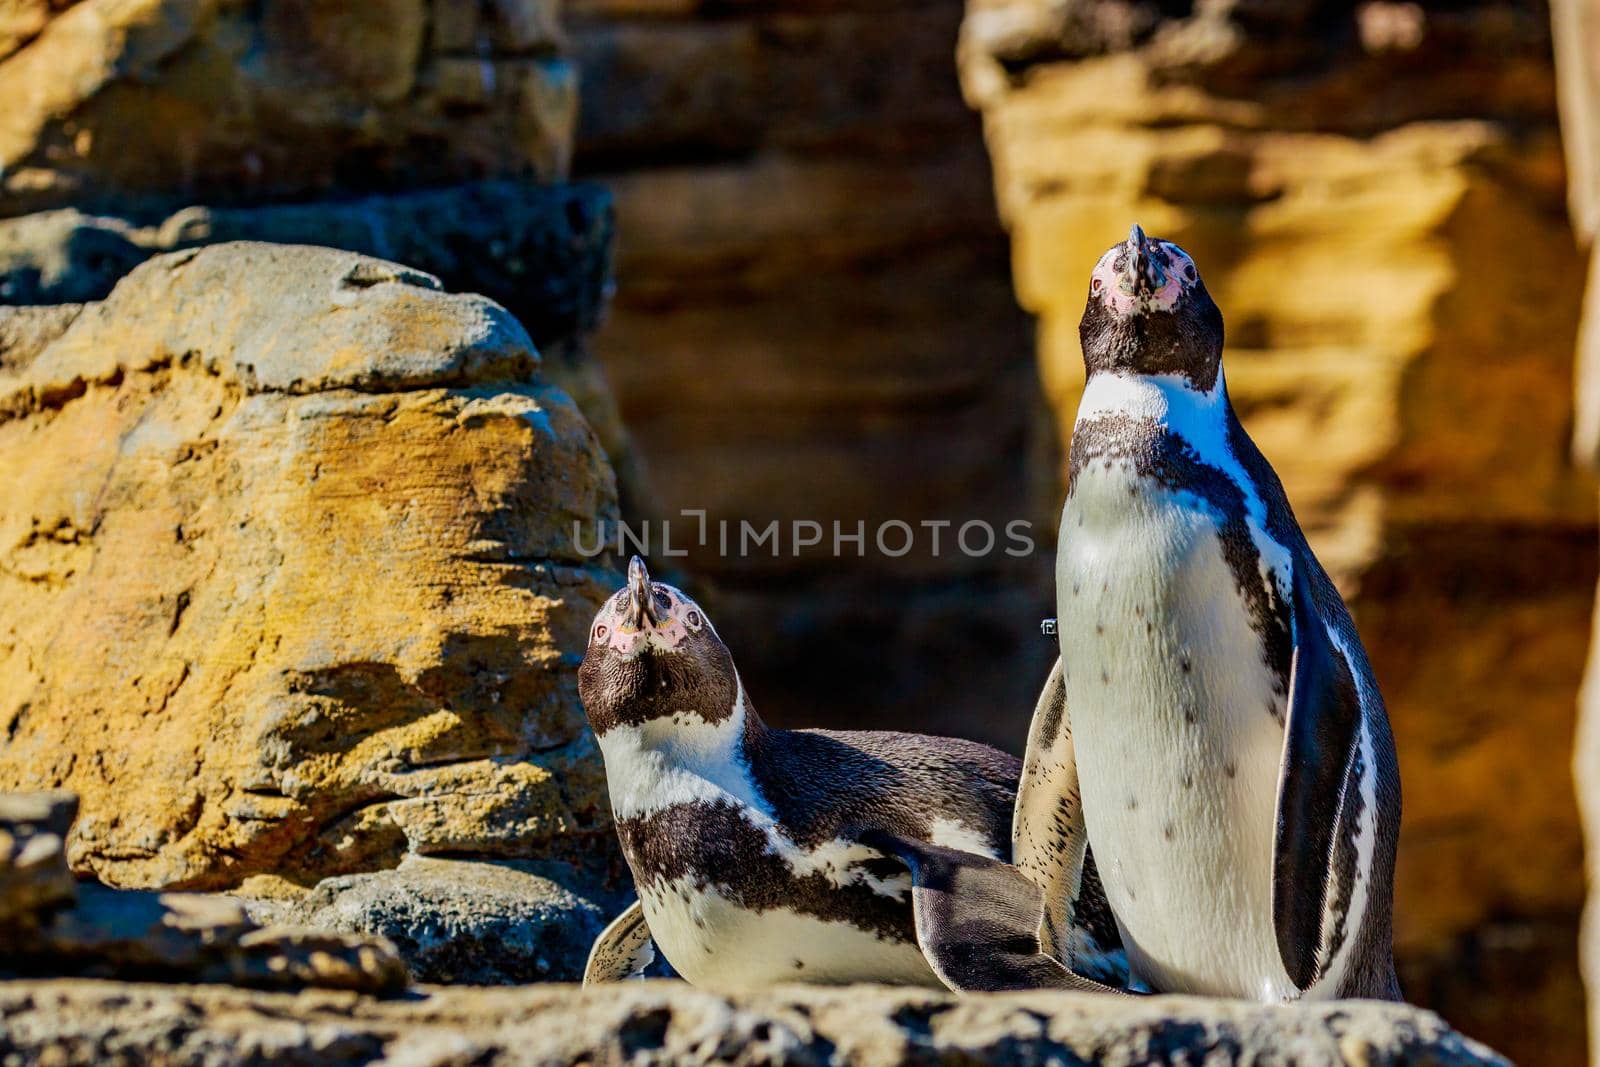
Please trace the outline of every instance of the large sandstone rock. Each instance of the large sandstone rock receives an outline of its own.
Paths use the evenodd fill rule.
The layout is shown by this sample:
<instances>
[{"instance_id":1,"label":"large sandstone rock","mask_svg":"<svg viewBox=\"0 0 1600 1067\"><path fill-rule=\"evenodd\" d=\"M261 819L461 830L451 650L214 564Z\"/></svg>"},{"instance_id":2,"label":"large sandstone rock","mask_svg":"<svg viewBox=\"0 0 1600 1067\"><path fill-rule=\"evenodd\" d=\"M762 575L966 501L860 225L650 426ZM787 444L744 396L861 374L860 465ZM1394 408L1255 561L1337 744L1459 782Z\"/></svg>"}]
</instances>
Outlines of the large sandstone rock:
<instances>
[{"instance_id":1,"label":"large sandstone rock","mask_svg":"<svg viewBox=\"0 0 1600 1067\"><path fill-rule=\"evenodd\" d=\"M446 294L428 274L327 249L237 244L161 256L136 269L104 300L70 318L25 315L24 352L0 359L0 451L9 472L0 494L0 788L73 788L84 808L69 845L73 866L114 885L217 888L262 875L253 888L393 866L406 851L603 859L611 845L601 767L576 697L574 673L591 615L616 578L577 553L575 535L617 515L612 476L593 434L566 395L539 380L539 358L518 322L487 298Z\"/></svg>"},{"instance_id":2,"label":"large sandstone rock","mask_svg":"<svg viewBox=\"0 0 1600 1067\"><path fill-rule=\"evenodd\" d=\"M55 305L103 299L126 273L155 254L239 240L322 245L406 263L439 277L448 290L483 294L505 306L523 324L542 353L547 377L574 398L599 436L618 475L625 506L644 495L642 480L600 365L589 353L588 336L601 319L612 286L611 257L614 223L610 196L601 186L585 183L548 185L496 179L422 191L327 201L228 208L186 207L154 223L66 208L0 220L0 301L26 305ZM21 342L0 336L0 351Z\"/></svg>"},{"instance_id":3,"label":"large sandstone rock","mask_svg":"<svg viewBox=\"0 0 1600 1067\"><path fill-rule=\"evenodd\" d=\"M576 72L561 50L555 0L393 0L356 4L315 0L79 0L11 0L0 7L0 217L48 207L158 195L179 202L249 201L320 193L331 188L367 190L432 184L490 175L535 174L548 180L565 172L576 109Z\"/></svg>"},{"instance_id":4,"label":"large sandstone rock","mask_svg":"<svg viewBox=\"0 0 1600 1067\"><path fill-rule=\"evenodd\" d=\"M1566 463L1572 345L1585 269L1566 223L1547 22L1541 8L1499 5L1253 3L1161 7L1138 3L971 0L960 54L965 91L984 117L1001 212L1010 231L1018 299L1039 320L1038 362L1063 446L1069 438L1083 374L1076 329L1092 264L1135 221L1193 252L1228 321L1228 386L1249 429L1278 470L1315 547L1351 599L1393 717L1406 791L1395 928L1405 989L1463 1026L1539 1063L1577 1058L1583 1039L1571 944L1582 889L1579 829L1565 766L1595 568L1592 489Z\"/></svg>"},{"instance_id":5,"label":"large sandstone rock","mask_svg":"<svg viewBox=\"0 0 1600 1067\"><path fill-rule=\"evenodd\" d=\"M3 0L0 17L0 304L101 300L118 278L154 253L237 239L327 245L410 264L441 278L449 289L488 294L521 319L548 360L549 378L573 396L600 435L631 499L645 495L600 368L585 346L610 286L611 211L603 189L562 185L576 121L577 83L558 24L559 0L386 0L356 5L316 0Z\"/></svg>"},{"instance_id":6,"label":"large sandstone rock","mask_svg":"<svg viewBox=\"0 0 1600 1067\"><path fill-rule=\"evenodd\" d=\"M0 983L0 1054L28 1060L46 1054L58 1065L144 1062L154 1048L169 1065L414 1063L563 1065L631 1063L678 1067L718 1064L808 1067L988 1064L1009 1067L1042 1063L1254 1065L1258 1067L1503 1066L1509 1061L1455 1032L1432 1014L1402 1005L1350 1001L1288 1008L1223 1001L1163 997L1133 999L1064 994L1015 994L966 997L863 987L835 990L804 988L733 997L657 982L583 991L554 985L513 990L437 989L407 1000L386 1002L329 993L277 994L77 982Z\"/></svg>"}]
</instances>

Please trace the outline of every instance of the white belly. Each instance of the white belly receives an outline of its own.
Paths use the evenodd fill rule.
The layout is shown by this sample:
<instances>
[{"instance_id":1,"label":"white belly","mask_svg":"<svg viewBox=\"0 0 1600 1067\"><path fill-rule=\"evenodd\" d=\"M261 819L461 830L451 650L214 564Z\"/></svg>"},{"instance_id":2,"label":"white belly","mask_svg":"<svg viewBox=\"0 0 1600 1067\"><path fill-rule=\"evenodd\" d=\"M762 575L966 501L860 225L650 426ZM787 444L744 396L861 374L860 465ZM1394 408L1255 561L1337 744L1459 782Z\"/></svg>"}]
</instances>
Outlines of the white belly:
<instances>
[{"instance_id":1,"label":"white belly","mask_svg":"<svg viewBox=\"0 0 1600 1067\"><path fill-rule=\"evenodd\" d=\"M1277 695L1234 575L1224 558L1213 517L1197 499L1136 479L1127 463L1096 463L1080 471L1064 514L1057 565L1058 611L1069 711L1088 835L1135 974L1156 990L1279 1000L1295 993L1279 957L1272 919L1271 880L1277 780L1283 740L1284 696Z\"/></svg>"},{"instance_id":2,"label":"white belly","mask_svg":"<svg viewBox=\"0 0 1600 1067\"><path fill-rule=\"evenodd\" d=\"M882 940L861 928L820 919L781 908L758 912L739 906L713 890L701 890L684 880L650 886L641 896L644 913L658 947L681 976L694 985L733 990L759 988L790 982L833 984L874 982L942 987L916 944Z\"/></svg>"}]
</instances>

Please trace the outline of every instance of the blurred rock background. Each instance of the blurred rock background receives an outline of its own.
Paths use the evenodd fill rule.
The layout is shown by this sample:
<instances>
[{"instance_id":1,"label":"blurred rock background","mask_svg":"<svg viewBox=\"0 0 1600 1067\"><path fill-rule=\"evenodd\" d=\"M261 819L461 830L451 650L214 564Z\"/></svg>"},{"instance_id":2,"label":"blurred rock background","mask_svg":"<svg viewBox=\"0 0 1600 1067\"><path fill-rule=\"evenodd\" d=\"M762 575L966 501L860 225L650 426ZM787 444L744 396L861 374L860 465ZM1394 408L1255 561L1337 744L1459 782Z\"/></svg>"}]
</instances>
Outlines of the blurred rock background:
<instances>
[{"instance_id":1,"label":"blurred rock background","mask_svg":"<svg viewBox=\"0 0 1600 1067\"><path fill-rule=\"evenodd\" d=\"M1048 558L967 557L952 547L962 521L1046 520L1054 510L1054 430L1041 402L1026 318L1016 306L978 118L962 102L952 57L963 9L957 0L708 4L685 0L569 0L566 21L583 88L575 153L577 171L611 188L618 211L617 296L596 343L627 427L637 440L653 498L638 518L675 518L678 533L699 532L681 509L704 509L712 536L678 563L703 583L759 708L781 722L842 726L916 724L1015 747L1053 653L1037 631L1049 601ZM953 522L937 556L926 533L902 559L877 552L871 534L884 520ZM721 554L716 524L750 521L759 529L779 519L786 539L782 553ZM792 520L821 523L824 543L795 555L786 545ZM849 534L864 522L868 547L833 553L833 523Z\"/></svg>"},{"instance_id":2,"label":"blurred rock background","mask_svg":"<svg viewBox=\"0 0 1600 1067\"><path fill-rule=\"evenodd\" d=\"M755 522L1034 521L1034 558L848 550L731 558L701 547L668 562L707 597L763 714L784 723L940 729L1016 747L1053 649L1040 638L1064 449L1081 380L1075 328L1092 263L1134 220L1193 251L1228 318L1232 393L1356 612L1391 707L1407 790L1396 930L1406 993L1524 1063L1581 1063L1585 1039L1576 947L1583 856L1568 764L1596 573L1595 487L1569 458L1572 364L1586 266L1569 224L1549 13L1542 3L1056 0L440 0L0 0L0 303L0 371L0 439L11 475L0 498L0 788L72 788L84 798L67 850L76 870L119 886L245 889L261 909L396 936L385 885L423 903L442 885L481 887L437 911L488 945L512 922L593 924L606 895L609 831L572 677L590 613L615 573L571 550L572 521ZM313 349L373 300L393 330L350 334L335 365L307 371L262 339L294 324ZM334 245L415 268L248 254L193 249L234 239ZM528 334L496 341L477 303L443 296L423 273L503 303ZM534 945L499 978L561 976ZM539 914L514 912L528 879L544 879ZM434 940L439 977L463 973Z\"/></svg>"}]
</instances>

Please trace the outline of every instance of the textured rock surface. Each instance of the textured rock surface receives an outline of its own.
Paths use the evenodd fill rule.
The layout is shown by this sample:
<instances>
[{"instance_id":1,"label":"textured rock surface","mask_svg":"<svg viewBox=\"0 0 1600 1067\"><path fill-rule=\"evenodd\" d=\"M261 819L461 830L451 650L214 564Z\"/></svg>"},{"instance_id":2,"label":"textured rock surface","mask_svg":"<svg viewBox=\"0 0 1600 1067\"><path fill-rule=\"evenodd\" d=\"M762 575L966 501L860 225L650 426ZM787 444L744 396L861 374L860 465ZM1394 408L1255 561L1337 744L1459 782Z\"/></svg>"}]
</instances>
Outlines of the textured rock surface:
<instances>
[{"instance_id":1,"label":"textured rock surface","mask_svg":"<svg viewBox=\"0 0 1600 1067\"><path fill-rule=\"evenodd\" d=\"M13 932L36 927L42 916L56 907L72 903L77 888L66 859L66 838L77 810L77 798L66 792L19 794L0 794L0 928Z\"/></svg>"},{"instance_id":2,"label":"textured rock surface","mask_svg":"<svg viewBox=\"0 0 1600 1067\"><path fill-rule=\"evenodd\" d=\"M233 208L188 207L145 226L124 217L86 214L69 208L0 220L0 300L25 305L54 305L103 299L123 275L154 254L238 240L330 246L411 265L439 277L448 290L483 294L505 306L525 327L543 355L547 377L573 397L599 435L627 493L637 499L642 493L629 442L598 364L588 353L587 337L600 320L611 286L611 253L614 225L609 193L592 184L543 186L519 181L484 181L429 191L302 203ZM0 350L19 346L22 339L0 334Z\"/></svg>"},{"instance_id":3,"label":"textured rock surface","mask_svg":"<svg viewBox=\"0 0 1600 1067\"><path fill-rule=\"evenodd\" d=\"M64 843L79 805L71 792L0 794L0 945L0 974L70 974L234 983L264 988L297 989L308 985L373 993L397 993L410 979L393 946L373 937L276 927L262 930L239 903L224 897L114 889L91 883L78 887L67 865Z\"/></svg>"},{"instance_id":4,"label":"textured rock surface","mask_svg":"<svg viewBox=\"0 0 1600 1067\"><path fill-rule=\"evenodd\" d=\"M0 217L54 206L113 203L149 193L182 202L250 201L320 193L331 188L381 189L512 174L558 177L565 169L576 105L576 72L561 53L555 0L386 0L358 5L316 0L91 0L12 3L0 9L0 196Z\"/></svg>"},{"instance_id":5,"label":"textured rock surface","mask_svg":"<svg viewBox=\"0 0 1600 1067\"><path fill-rule=\"evenodd\" d=\"M799 989L730 998L672 983L642 983L585 992L557 985L511 990L435 989L419 997L387 1002L327 993L286 995L80 982L0 983L0 1054L28 1059L46 1053L59 1065L143 1062L157 1048L165 1064L350 1064L375 1062L573 1065L590 1063L804 1065L994 1064L1003 1067L1035 1063L1184 1064L1320 1067L1327 1065L1502 1065L1507 1062L1418 1009L1362 1001L1289 1008L1176 998L1130 1000L1056 994L1018 994L962 998L864 987L837 990Z\"/></svg>"},{"instance_id":6,"label":"textured rock surface","mask_svg":"<svg viewBox=\"0 0 1600 1067\"><path fill-rule=\"evenodd\" d=\"M594 608L616 580L575 553L573 531L616 516L612 476L593 434L566 395L541 381L528 335L504 309L482 297L444 294L426 274L331 250L240 244L161 256L136 269L104 303L86 305L57 338L0 373L0 450L11 472L0 493L0 788L73 788L85 809L69 842L73 866L114 885L218 888L261 874L307 886L324 875L392 867L404 852L563 856L610 848L601 770L575 694L574 670Z\"/></svg>"},{"instance_id":7,"label":"textured rock surface","mask_svg":"<svg viewBox=\"0 0 1600 1067\"><path fill-rule=\"evenodd\" d=\"M1584 271L1566 223L1546 13L1537 6L1485 4L1179 5L971 0L961 52L965 91L984 117L1001 209L1012 236L1018 298L1039 319L1039 362L1063 443L1070 431L1082 375L1076 329L1092 264L1136 220L1194 253L1229 322L1228 385L1250 430L1279 471L1315 546L1350 596L1394 719L1406 792L1395 927L1407 993L1529 1062L1573 1062L1582 1055L1581 1010L1570 945L1583 884L1576 814L1564 768L1595 568L1592 491L1565 463L1572 345Z\"/></svg>"},{"instance_id":8,"label":"textured rock surface","mask_svg":"<svg viewBox=\"0 0 1600 1067\"><path fill-rule=\"evenodd\" d=\"M242 906L224 897L204 894L166 894L85 884L74 906L54 912L36 926L10 933L0 973L57 975L74 974L201 983L223 983L270 989L328 988L390 995L405 988L411 978L395 947L376 937L278 925L263 927L251 920Z\"/></svg>"},{"instance_id":9,"label":"textured rock surface","mask_svg":"<svg viewBox=\"0 0 1600 1067\"><path fill-rule=\"evenodd\" d=\"M547 358L550 379L573 396L599 433L631 497L643 493L613 401L585 343L608 292L611 227L610 202L599 188L543 184L565 176L576 114L577 82L558 27L559 0L389 0L355 5L319 0L8 0L0 8L0 230L0 304L101 300L120 276L156 252L234 240L324 244L409 264L439 276L450 290L485 293L521 319Z\"/></svg>"},{"instance_id":10,"label":"textured rock surface","mask_svg":"<svg viewBox=\"0 0 1600 1067\"><path fill-rule=\"evenodd\" d=\"M656 514L705 509L711 545L697 547L698 520L678 517L671 547L689 550L683 565L716 588L695 590L706 597L764 714L790 725L905 726L966 734L1017 748L1051 652L1036 630L1048 601L1045 571L997 552L972 560L951 548L957 526L968 520L1043 519L1053 508L1045 427L1024 317L1015 308L978 123L962 104L951 59L961 12L958 0L778 0L730 5L648 0L574 0L565 18L584 89L574 169L607 182L618 200L618 299L596 342L656 497ZM722 553L715 543L718 522L817 521L828 536L805 551ZM926 531L903 559L878 552L871 533L882 520L952 522L935 557ZM834 520L848 536L865 523L866 547L831 545Z\"/></svg>"},{"instance_id":11,"label":"textured rock surface","mask_svg":"<svg viewBox=\"0 0 1600 1067\"><path fill-rule=\"evenodd\" d=\"M241 240L327 246L406 263L437 276L450 291L482 294L512 311L544 355L547 376L573 398L598 434L631 499L643 496L642 479L600 366L590 355L586 339L600 320L611 286L611 242L614 228L610 194L590 183L547 186L518 181L483 181L421 192L246 208L185 208L149 224L65 208L0 220L0 301L47 306L104 299L123 276L155 254ZM0 333L0 348L11 339Z\"/></svg>"},{"instance_id":12,"label":"textured rock surface","mask_svg":"<svg viewBox=\"0 0 1600 1067\"><path fill-rule=\"evenodd\" d=\"M288 902L246 901L251 914L265 921L285 922L314 929L381 936L397 947L414 979L418 982L480 985L517 984L579 978L591 944L621 905L606 895L593 900L580 897L567 887L585 883L581 875L564 865L522 861L476 861L409 856L394 870L326 878L304 897Z\"/></svg>"}]
</instances>

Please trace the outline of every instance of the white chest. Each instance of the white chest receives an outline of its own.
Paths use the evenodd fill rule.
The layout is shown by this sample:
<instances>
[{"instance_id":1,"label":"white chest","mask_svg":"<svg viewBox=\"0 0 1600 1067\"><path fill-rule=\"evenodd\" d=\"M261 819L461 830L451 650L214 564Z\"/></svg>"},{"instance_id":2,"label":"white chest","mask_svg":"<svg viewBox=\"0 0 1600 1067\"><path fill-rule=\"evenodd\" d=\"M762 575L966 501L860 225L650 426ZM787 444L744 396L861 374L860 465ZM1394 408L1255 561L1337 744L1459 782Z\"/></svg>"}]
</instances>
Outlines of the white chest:
<instances>
[{"instance_id":1,"label":"white chest","mask_svg":"<svg viewBox=\"0 0 1600 1067\"><path fill-rule=\"evenodd\" d=\"M1203 500L1138 476L1129 460L1092 463L1080 471L1064 511L1057 567L1058 612L1069 709L1088 834L1135 973L1156 989L1277 1000L1294 992L1277 951L1271 911L1272 847L1284 704L1221 540L1219 516Z\"/></svg>"},{"instance_id":2,"label":"white chest","mask_svg":"<svg viewBox=\"0 0 1600 1067\"><path fill-rule=\"evenodd\" d=\"M720 727L678 732L666 739L643 730L612 730L602 741L614 815L622 823L681 827L678 840L650 842L653 859L667 867L694 867L690 873L663 879L640 867L641 856L628 856L640 880L640 901L655 944L678 973L693 984L728 989L760 988L786 982L841 983L865 981L942 987L914 941L893 940L852 924L817 916L815 894L833 888L874 893L911 913L909 875L883 880L861 864L882 855L857 843L835 840L804 848L786 834L731 746L743 721ZM736 813L732 827L759 840L756 859L729 836L710 840L695 837L695 819L656 821L674 810L692 813L707 804Z\"/></svg>"},{"instance_id":3,"label":"white chest","mask_svg":"<svg viewBox=\"0 0 1600 1067\"><path fill-rule=\"evenodd\" d=\"M644 888L640 897L648 924L659 948L681 976L695 985L726 989L753 989L791 982L831 984L871 982L942 987L915 942L889 942L850 924L825 920L780 906L755 910L740 905L715 888L700 887L685 879Z\"/></svg>"}]
</instances>

